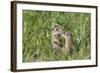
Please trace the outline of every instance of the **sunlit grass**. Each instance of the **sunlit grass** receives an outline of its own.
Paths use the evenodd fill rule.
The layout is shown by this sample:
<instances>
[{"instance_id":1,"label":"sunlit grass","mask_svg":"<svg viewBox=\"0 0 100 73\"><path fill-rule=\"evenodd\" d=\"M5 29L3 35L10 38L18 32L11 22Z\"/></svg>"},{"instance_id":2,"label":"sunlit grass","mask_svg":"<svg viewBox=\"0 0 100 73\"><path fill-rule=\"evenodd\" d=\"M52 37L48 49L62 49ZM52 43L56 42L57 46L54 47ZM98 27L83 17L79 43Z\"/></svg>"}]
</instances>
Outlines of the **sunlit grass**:
<instances>
[{"instance_id":1,"label":"sunlit grass","mask_svg":"<svg viewBox=\"0 0 100 73\"><path fill-rule=\"evenodd\" d=\"M90 28L91 24L90 26L91 17L90 19L91 14L87 13L75 13L69 12L71 13L65 12L67 13L61 12L54 12L38 11L33 11L23 10L23 62L27 62L42 61L52 61L69 60L75 60L90 59L91 57L90 52L91 54L91 45L90 36L91 38L90 30L91 32ZM58 23L64 30L65 31L71 31L73 34L74 43L74 47L75 51L73 55L71 56L67 54L62 53L60 50L55 50L57 49L52 48L51 41L51 31L52 24L53 22Z\"/></svg>"}]
</instances>

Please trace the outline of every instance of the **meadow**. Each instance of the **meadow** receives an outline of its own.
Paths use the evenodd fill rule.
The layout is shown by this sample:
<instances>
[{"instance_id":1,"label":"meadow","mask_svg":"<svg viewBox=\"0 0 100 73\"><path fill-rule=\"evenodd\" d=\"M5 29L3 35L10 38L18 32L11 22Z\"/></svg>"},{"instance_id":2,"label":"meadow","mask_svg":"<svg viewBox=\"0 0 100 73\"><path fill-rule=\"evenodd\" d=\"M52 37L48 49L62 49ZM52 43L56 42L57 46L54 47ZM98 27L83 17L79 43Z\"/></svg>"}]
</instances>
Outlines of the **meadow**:
<instances>
[{"instance_id":1,"label":"meadow","mask_svg":"<svg viewBox=\"0 0 100 73\"><path fill-rule=\"evenodd\" d=\"M59 12L43 11L37 11L27 10L23 10L23 62L31 62L48 61L62 61L67 60L78 60L91 59L91 14L89 13L67 12ZM52 24L53 22L59 24L65 31L69 31L73 33L74 47L75 51L71 56L67 54L62 53L61 51L57 51L56 49L52 48L51 39Z\"/></svg>"}]
</instances>

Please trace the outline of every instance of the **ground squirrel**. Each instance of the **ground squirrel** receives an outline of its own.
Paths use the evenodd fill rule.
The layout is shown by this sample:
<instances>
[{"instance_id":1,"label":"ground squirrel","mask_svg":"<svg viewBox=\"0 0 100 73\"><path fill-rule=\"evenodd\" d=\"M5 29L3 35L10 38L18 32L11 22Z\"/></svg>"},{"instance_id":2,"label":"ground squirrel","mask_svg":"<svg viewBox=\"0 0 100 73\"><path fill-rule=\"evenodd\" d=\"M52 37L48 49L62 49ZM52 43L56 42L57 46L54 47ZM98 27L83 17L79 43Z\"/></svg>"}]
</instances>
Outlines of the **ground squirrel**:
<instances>
[{"instance_id":1,"label":"ground squirrel","mask_svg":"<svg viewBox=\"0 0 100 73\"><path fill-rule=\"evenodd\" d=\"M62 37L64 38L65 42L64 43L64 47L63 51L68 53L71 54L73 53L73 37L71 32L63 32Z\"/></svg>"},{"instance_id":2,"label":"ground squirrel","mask_svg":"<svg viewBox=\"0 0 100 73\"><path fill-rule=\"evenodd\" d=\"M52 47L55 48L59 48L64 52L62 53L67 53L72 54L73 52L73 37L71 32L62 31L64 30L58 25L54 25L52 28L51 36L52 38ZM63 42L61 41L63 37L64 41Z\"/></svg>"},{"instance_id":3,"label":"ground squirrel","mask_svg":"<svg viewBox=\"0 0 100 73\"><path fill-rule=\"evenodd\" d=\"M52 35L51 33L52 40L52 44L53 48L61 48L61 44L60 40L62 32L62 30L59 25L54 25L52 28Z\"/></svg>"}]
</instances>

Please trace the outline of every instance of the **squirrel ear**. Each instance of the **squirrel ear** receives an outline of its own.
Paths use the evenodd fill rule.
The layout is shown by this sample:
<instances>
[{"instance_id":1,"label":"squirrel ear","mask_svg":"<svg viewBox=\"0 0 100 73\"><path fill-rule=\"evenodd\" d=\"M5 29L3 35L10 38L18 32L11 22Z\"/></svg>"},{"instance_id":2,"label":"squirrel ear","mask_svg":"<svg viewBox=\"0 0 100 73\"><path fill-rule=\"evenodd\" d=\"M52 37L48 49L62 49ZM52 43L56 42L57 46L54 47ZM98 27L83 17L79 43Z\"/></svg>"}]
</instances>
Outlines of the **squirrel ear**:
<instances>
[{"instance_id":1,"label":"squirrel ear","mask_svg":"<svg viewBox=\"0 0 100 73\"><path fill-rule=\"evenodd\" d=\"M51 29L54 30L54 27Z\"/></svg>"},{"instance_id":2,"label":"squirrel ear","mask_svg":"<svg viewBox=\"0 0 100 73\"><path fill-rule=\"evenodd\" d=\"M73 35L72 31L71 34L72 35Z\"/></svg>"},{"instance_id":3,"label":"squirrel ear","mask_svg":"<svg viewBox=\"0 0 100 73\"><path fill-rule=\"evenodd\" d=\"M72 34L74 33L70 32L71 37L74 35Z\"/></svg>"}]
</instances>

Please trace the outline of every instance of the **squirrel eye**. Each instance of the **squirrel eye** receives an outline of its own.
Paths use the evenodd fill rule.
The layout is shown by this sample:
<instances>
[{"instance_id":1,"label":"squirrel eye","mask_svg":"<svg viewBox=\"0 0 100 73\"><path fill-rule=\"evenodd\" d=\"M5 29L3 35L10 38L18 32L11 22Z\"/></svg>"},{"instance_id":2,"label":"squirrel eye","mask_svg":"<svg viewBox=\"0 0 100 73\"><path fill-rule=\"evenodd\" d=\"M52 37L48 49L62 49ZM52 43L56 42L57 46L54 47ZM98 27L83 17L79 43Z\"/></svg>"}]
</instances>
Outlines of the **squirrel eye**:
<instances>
[{"instance_id":1,"label":"squirrel eye","mask_svg":"<svg viewBox=\"0 0 100 73\"><path fill-rule=\"evenodd\" d=\"M69 36L69 33L66 35Z\"/></svg>"},{"instance_id":2,"label":"squirrel eye","mask_svg":"<svg viewBox=\"0 0 100 73\"><path fill-rule=\"evenodd\" d=\"M56 30L58 31L58 27Z\"/></svg>"}]
</instances>

